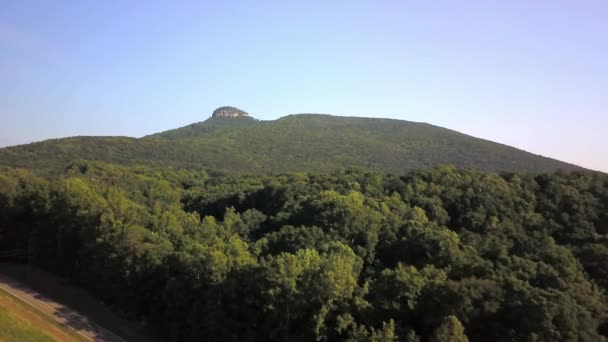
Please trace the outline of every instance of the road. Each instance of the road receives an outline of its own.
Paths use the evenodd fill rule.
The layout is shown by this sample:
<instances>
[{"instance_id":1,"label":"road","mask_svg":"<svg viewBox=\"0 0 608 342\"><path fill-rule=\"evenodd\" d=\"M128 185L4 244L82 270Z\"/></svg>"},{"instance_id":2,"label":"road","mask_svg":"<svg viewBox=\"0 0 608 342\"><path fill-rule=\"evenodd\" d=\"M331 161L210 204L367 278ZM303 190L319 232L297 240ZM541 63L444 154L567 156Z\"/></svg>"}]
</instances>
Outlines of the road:
<instances>
[{"instance_id":1,"label":"road","mask_svg":"<svg viewBox=\"0 0 608 342\"><path fill-rule=\"evenodd\" d=\"M125 340L106 329L96 324L83 315L29 288L23 284L11 278L4 275L0 275L0 288L26 303L52 319L67 327L88 341L113 342L125 342Z\"/></svg>"}]
</instances>

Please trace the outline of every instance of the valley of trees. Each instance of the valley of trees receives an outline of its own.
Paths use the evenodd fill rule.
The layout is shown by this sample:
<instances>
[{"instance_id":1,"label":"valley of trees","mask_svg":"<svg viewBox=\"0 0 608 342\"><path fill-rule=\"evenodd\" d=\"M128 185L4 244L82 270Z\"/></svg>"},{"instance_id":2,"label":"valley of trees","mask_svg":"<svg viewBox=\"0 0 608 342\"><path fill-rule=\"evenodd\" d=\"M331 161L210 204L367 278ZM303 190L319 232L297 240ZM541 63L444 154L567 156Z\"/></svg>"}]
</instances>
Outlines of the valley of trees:
<instances>
[{"instance_id":1,"label":"valley of trees","mask_svg":"<svg viewBox=\"0 0 608 342\"><path fill-rule=\"evenodd\" d=\"M126 166L80 161L51 176L8 167L0 169L0 251L23 250L10 261L26 262L72 280L100 298L117 313L152 327L165 340L181 341L602 341L608 333L608 175L588 172L560 172L548 174L487 173L443 167L397 175L354 169L330 173L291 173L279 175L210 175L201 170L143 166Z\"/></svg>"}]
</instances>

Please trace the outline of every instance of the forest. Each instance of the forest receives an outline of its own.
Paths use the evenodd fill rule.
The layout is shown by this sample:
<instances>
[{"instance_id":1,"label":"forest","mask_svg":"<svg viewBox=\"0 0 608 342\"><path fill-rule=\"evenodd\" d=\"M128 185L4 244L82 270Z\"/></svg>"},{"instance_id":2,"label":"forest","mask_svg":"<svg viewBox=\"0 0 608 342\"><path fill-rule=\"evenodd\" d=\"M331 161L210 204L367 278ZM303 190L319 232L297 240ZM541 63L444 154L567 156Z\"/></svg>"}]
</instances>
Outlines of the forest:
<instances>
[{"instance_id":1,"label":"forest","mask_svg":"<svg viewBox=\"0 0 608 342\"><path fill-rule=\"evenodd\" d=\"M79 161L52 175L8 167L0 168L0 251L21 250L8 261L31 264L75 282L95 295L116 313L154 329L159 336L168 341L600 341L608 337L608 174L583 171L544 173L496 173L442 166L398 174L354 168L331 172L306 172L271 175L207 173L203 170Z\"/></svg>"},{"instance_id":2,"label":"forest","mask_svg":"<svg viewBox=\"0 0 608 342\"><path fill-rule=\"evenodd\" d=\"M267 121L257 120L251 117L231 118L213 117L201 122L139 138L98 136L82 136L53 139L22 145L0 148L0 166L24 168L47 172L61 170L74 160L85 160L132 166L147 165L154 168L167 166L227 173L269 174L299 172L327 173L340 169L356 167L387 173L401 174L407 170L432 168L437 165L453 165L457 167L488 171L532 172L536 173L553 172L559 169L572 171L585 170L578 166L524 151L505 145L477 138L444 128L424 123L387 119L305 114L298 114Z\"/></svg>"}]
</instances>

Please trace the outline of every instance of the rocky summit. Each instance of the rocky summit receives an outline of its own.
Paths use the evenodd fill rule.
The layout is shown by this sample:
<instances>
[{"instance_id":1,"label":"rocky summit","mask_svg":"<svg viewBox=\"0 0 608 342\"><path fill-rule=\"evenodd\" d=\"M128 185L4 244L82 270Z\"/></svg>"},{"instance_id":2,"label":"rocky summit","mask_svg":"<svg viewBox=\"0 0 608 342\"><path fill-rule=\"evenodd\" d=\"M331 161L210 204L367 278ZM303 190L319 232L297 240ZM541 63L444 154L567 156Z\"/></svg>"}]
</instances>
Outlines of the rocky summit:
<instances>
[{"instance_id":1,"label":"rocky summit","mask_svg":"<svg viewBox=\"0 0 608 342\"><path fill-rule=\"evenodd\" d=\"M248 113L242 110L235 107L228 106L224 106L218 108L213 112L212 117L233 118L245 117L249 117Z\"/></svg>"}]
</instances>

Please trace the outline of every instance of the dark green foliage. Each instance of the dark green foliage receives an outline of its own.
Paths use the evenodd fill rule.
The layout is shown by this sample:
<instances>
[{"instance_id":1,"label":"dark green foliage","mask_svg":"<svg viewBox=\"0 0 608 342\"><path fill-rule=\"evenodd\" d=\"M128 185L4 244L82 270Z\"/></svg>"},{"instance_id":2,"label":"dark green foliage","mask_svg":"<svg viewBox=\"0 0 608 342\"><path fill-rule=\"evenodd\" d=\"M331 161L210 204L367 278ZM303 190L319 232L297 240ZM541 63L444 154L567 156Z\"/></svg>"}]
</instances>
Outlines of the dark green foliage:
<instances>
[{"instance_id":1,"label":"dark green foliage","mask_svg":"<svg viewBox=\"0 0 608 342\"><path fill-rule=\"evenodd\" d=\"M162 132L145 137L146 139L153 138L161 138L171 140L175 140L198 137L213 133L217 133L228 130L238 130L244 128L263 123L253 118L242 116L244 117L230 118L223 118L221 117L211 118L203 122L194 123L187 126Z\"/></svg>"},{"instance_id":2,"label":"dark green foliage","mask_svg":"<svg viewBox=\"0 0 608 342\"><path fill-rule=\"evenodd\" d=\"M205 172L172 168L130 167L82 161L69 164L60 175L43 179L27 171L7 168L0 171L0 248L26 250L25 255L9 260L27 262L61 275L84 286L120 314L154 327L166 340L273 341L604 341L608 328L608 244L607 236L608 176L598 173L578 172L535 175L486 173L445 167L424 171L412 171L402 176L352 169L331 173L299 173L271 176L240 175L210 176Z\"/></svg>"},{"instance_id":3,"label":"dark green foliage","mask_svg":"<svg viewBox=\"0 0 608 342\"><path fill-rule=\"evenodd\" d=\"M446 164L489 171L553 172L559 169L570 170L582 169L576 166L536 155L507 146L472 137L450 130L427 124L396 120L329 116L323 115L302 114L289 116L273 121L258 121L249 117L231 118L212 118L204 122L138 139L122 137L77 137L53 140L0 149L0 165L30 168L42 171L56 171L74 160L82 159L116 163L124 165L170 165L177 168L200 168L225 173L246 173L263 174L287 172L328 172L351 167L361 167L385 172L400 173L405 170L430 168L440 164Z\"/></svg>"}]
</instances>

